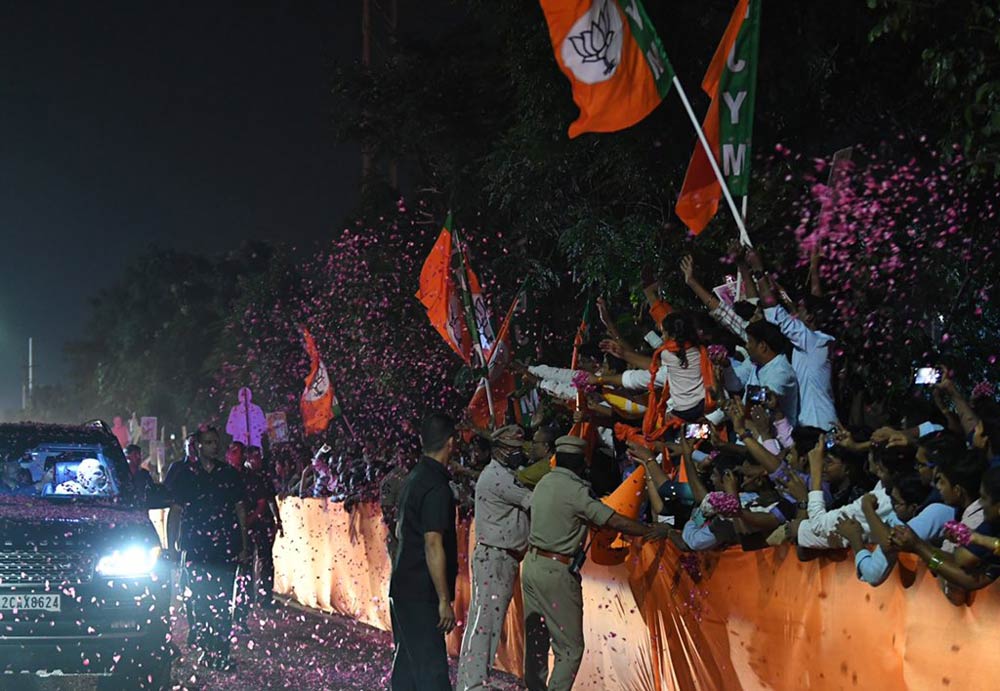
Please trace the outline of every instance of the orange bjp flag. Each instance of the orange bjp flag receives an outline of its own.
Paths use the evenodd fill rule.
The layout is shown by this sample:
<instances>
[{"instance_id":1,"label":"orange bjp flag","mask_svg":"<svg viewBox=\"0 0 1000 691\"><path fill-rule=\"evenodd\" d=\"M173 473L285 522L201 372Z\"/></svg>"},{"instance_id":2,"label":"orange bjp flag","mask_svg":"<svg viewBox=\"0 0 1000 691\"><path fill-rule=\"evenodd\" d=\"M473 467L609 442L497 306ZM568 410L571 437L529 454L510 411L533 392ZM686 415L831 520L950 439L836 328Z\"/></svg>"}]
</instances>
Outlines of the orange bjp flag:
<instances>
[{"instance_id":1,"label":"orange bjp flag","mask_svg":"<svg viewBox=\"0 0 1000 691\"><path fill-rule=\"evenodd\" d=\"M330 421L339 413L339 407L324 363L321 358L313 336L305 327L301 327L302 335L307 353L310 359L310 371L305 380L305 387L300 400L300 408L303 420L305 435L323 432L328 426Z\"/></svg>"},{"instance_id":2,"label":"orange bjp flag","mask_svg":"<svg viewBox=\"0 0 1000 691\"><path fill-rule=\"evenodd\" d=\"M539 0L547 22L557 64L572 84L573 97L580 110L579 118L569 126L569 137L573 138L585 132L614 132L629 127L645 118L661 101L669 90L674 76L672 66L640 0Z\"/></svg>"},{"instance_id":3,"label":"orange bjp flag","mask_svg":"<svg viewBox=\"0 0 1000 691\"><path fill-rule=\"evenodd\" d=\"M444 227L421 269L419 290L415 295L425 307L429 320L445 341L467 364L471 361L471 339L465 322L462 301L456 286L452 269L453 247L451 227L453 219L449 213Z\"/></svg>"}]
</instances>

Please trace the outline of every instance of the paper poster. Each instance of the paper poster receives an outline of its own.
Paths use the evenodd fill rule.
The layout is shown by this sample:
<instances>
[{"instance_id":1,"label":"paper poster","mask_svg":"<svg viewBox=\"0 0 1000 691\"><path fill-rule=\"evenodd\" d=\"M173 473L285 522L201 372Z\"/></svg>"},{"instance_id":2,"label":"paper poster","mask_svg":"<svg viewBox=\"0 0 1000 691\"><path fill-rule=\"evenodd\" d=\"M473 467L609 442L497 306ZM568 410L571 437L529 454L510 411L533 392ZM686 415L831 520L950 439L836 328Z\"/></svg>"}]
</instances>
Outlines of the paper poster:
<instances>
[{"instance_id":1,"label":"paper poster","mask_svg":"<svg viewBox=\"0 0 1000 691\"><path fill-rule=\"evenodd\" d=\"M288 441L287 417L285 412L272 412L266 414L267 427L269 440L273 443L282 443Z\"/></svg>"},{"instance_id":2,"label":"paper poster","mask_svg":"<svg viewBox=\"0 0 1000 691\"><path fill-rule=\"evenodd\" d=\"M140 419L141 435L141 439L144 441L158 441L158 422L157 417L143 417Z\"/></svg>"}]
</instances>

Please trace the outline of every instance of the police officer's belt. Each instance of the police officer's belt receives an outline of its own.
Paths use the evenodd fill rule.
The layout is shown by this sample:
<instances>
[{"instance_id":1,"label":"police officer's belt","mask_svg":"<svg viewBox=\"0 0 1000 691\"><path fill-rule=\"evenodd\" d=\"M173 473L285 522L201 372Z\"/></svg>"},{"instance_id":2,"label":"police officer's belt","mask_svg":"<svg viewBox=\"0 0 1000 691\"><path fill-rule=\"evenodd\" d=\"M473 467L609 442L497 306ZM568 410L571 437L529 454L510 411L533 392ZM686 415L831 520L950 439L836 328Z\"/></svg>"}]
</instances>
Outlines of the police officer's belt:
<instances>
[{"instance_id":1,"label":"police officer's belt","mask_svg":"<svg viewBox=\"0 0 1000 691\"><path fill-rule=\"evenodd\" d=\"M572 556L551 552L532 545L529 547L529 551L543 557L558 561L564 564L570 564L572 560Z\"/></svg>"}]
</instances>

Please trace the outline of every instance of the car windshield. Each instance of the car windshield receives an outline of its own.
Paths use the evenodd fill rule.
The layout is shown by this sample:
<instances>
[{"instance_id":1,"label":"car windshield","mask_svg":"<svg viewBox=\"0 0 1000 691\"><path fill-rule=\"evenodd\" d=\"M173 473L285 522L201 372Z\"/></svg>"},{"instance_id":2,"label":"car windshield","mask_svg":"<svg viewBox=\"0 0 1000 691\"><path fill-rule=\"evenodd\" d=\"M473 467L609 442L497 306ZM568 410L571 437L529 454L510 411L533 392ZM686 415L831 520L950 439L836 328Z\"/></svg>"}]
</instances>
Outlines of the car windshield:
<instances>
[{"instance_id":1,"label":"car windshield","mask_svg":"<svg viewBox=\"0 0 1000 691\"><path fill-rule=\"evenodd\" d=\"M42 442L24 450L0 449L0 455L5 456L0 481L0 494L65 499L73 497L113 498L119 496L120 491L111 460L106 458L100 444L88 444L46 443Z\"/></svg>"}]
</instances>

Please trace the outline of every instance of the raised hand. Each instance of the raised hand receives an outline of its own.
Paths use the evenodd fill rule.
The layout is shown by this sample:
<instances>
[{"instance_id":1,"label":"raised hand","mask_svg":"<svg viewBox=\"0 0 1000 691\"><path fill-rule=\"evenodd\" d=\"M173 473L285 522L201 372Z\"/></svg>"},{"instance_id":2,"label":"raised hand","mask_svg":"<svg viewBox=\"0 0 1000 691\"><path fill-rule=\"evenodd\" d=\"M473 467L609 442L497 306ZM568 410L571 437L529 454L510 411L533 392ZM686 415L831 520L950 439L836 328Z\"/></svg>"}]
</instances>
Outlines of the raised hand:
<instances>
[{"instance_id":1,"label":"raised hand","mask_svg":"<svg viewBox=\"0 0 1000 691\"><path fill-rule=\"evenodd\" d=\"M690 283L694 276L694 261L692 255L685 255L680 262L680 268L686 283Z\"/></svg>"},{"instance_id":2,"label":"raised hand","mask_svg":"<svg viewBox=\"0 0 1000 691\"><path fill-rule=\"evenodd\" d=\"M625 349L623 345L620 341L613 339L604 339L600 341L599 346L600 350L620 359L624 359L625 353Z\"/></svg>"},{"instance_id":3,"label":"raised hand","mask_svg":"<svg viewBox=\"0 0 1000 691\"><path fill-rule=\"evenodd\" d=\"M785 491L799 502L804 502L808 500L808 489L797 473L791 472L784 477L775 477L775 482L781 486Z\"/></svg>"}]
</instances>

